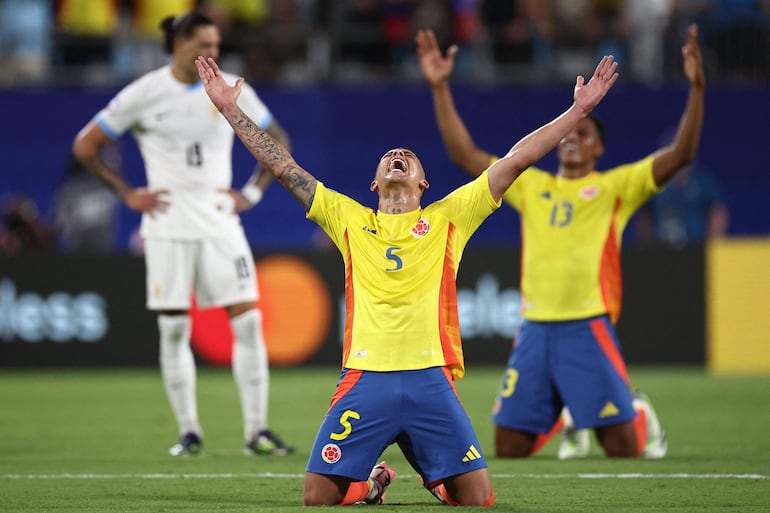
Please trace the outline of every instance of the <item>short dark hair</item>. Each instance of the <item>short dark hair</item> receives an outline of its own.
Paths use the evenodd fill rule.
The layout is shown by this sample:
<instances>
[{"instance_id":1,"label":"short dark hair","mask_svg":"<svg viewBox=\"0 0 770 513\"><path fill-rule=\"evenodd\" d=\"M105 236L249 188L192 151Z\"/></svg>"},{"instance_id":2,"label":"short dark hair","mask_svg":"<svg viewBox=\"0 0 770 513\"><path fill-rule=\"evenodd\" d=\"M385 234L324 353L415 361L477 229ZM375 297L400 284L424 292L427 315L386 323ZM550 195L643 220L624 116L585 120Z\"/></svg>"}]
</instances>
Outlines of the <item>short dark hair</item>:
<instances>
[{"instance_id":1,"label":"short dark hair","mask_svg":"<svg viewBox=\"0 0 770 513\"><path fill-rule=\"evenodd\" d=\"M201 26L209 26L214 25L213 20L207 16L197 11L191 11L178 16L168 16L161 21L160 27L163 32L163 48L165 52L169 54L173 53L173 41L175 37L182 37L189 39L194 33L197 28Z\"/></svg>"},{"instance_id":2,"label":"short dark hair","mask_svg":"<svg viewBox=\"0 0 770 513\"><path fill-rule=\"evenodd\" d=\"M599 118L592 114L589 114L586 118L592 121L596 129L600 139L601 144L605 146L606 133L605 128L603 122Z\"/></svg>"}]
</instances>

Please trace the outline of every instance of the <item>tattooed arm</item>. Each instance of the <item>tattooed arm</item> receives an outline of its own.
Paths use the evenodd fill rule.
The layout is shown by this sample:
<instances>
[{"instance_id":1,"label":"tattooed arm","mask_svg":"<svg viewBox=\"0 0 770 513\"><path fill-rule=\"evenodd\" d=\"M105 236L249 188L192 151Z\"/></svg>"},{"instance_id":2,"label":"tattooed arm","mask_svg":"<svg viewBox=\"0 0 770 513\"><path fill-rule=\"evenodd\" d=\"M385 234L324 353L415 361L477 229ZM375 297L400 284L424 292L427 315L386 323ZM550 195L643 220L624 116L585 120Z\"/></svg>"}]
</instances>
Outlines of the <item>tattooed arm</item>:
<instances>
[{"instance_id":1,"label":"tattooed arm","mask_svg":"<svg viewBox=\"0 0 770 513\"><path fill-rule=\"evenodd\" d=\"M251 120L236 104L244 79L240 77L234 86L227 85L215 61L210 58L197 57L196 63L199 75L211 100L231 125L235 133L251 153L300 203L307 212L310 208L313 201L317 180L309 173L298 165L287 149Z\"/></svg>"}]
</instances>

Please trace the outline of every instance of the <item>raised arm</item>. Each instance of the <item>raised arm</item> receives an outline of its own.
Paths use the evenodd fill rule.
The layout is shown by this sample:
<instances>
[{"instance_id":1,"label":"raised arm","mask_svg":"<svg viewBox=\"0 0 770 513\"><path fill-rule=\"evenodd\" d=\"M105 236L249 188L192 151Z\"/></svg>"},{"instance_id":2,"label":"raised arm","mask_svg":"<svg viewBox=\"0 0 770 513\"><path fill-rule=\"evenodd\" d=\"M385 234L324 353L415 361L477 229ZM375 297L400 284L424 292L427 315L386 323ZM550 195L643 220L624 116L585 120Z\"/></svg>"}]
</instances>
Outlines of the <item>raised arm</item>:
<instances>
[{"instance_id":1,"label":"raised arm","mask_svg":"<svg viewBox=\"0 0 770 513\"><path fill-rule=\"evenodd\" d=\"M250 152L300 203L307 212L313 201L317 180L309 173L298 165L287 149L266 132L259 128L236 104L244 79L240 77L234 86L228 85L222 76L217 64L212 58L205 59L200 56L195 60L199 75L212 102L228 121L236 134Z\"/></svg>"},{"instance_id":2,"label":"raised arm","mask_svg":"<svg viewBox=\"0 0 770 513\"><path fill-rule=\"evenodd\" d=\"M686 106L679 125L674 141L669 145L655 152L653 163L653 176L657 185L662 186L678 171L695 159L700 140L704 115L705 79L701 54L697 36L697 26L693 24L689 28L688 42L682 47L683 65L684 73L690 84Z\"/></svg>"},{"instance_id":3,"label":"raised arm","mask_svg":"<svg viewBox=\"0 0 770 513\"><path fill-rule=\"evenodd\" d=\"M505 156L490 167L489 175L490 192L497 201L520 174L554 148L559 142L577 123L581 119L587 116L598 104L618 78L617 65L612 56L605 56L597 66L591 79L585 84L583 76L578 76L574 90L574 101L570 108L555 119L526 136L513 146Z\"/></svg>"},{"instance_id":4,"label":"raised arm","mask_svg":"<svg viewBox=\"0 0 770 513\"><path fill-rule=\"evenodd\" d=\"M229 191L235 200L237 212L242 212L253 207L261 201L264 193L273 181L273 177L272 173L265 170L257 164L255 170L241 189ZM274 118L267 127L265 131L290 152L291 150L291 143L288 135L281 125Z\"/></svg>"},{"instance_id":5,"label":"raised arm","mask_svg":"<svg viewBox=\"0 0 770 513\"><path fill-rule=\"evenodd\" d=\"M431 89L435 115L439 130L451 161L473 176L478 176L488 167L492 157L489 153L477 146L456 109L449 84L449 80L454 64L454 59L459 47L455 45L450 47L444 57L438 46L435 35L432 30L419 30L416 35L417 53L422 71Z\"/></svg>"}]
</instances>

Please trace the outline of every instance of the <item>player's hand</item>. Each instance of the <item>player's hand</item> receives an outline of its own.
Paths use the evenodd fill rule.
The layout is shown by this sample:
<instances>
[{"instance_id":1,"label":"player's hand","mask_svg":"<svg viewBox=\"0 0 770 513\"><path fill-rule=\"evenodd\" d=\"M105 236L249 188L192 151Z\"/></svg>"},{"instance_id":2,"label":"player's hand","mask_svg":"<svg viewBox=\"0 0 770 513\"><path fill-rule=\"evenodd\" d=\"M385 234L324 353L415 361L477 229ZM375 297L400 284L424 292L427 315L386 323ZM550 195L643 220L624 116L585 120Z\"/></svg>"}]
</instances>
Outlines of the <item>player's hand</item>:
<instances>
[{"instance_id":1,"label":"player's hand","mask_svg":"<svg viewBox=\"0 0 770 513\"><path fill-rule=\"evenodd\" d=\"M155 213L163 212L168 208L169 202L164 198L168 195L168 190L149 191L147 188L136 188L128 191L122 198L127 207L132 210L149 214L152 218Z\"/></svg>"},{"instance_id":2,"label":"player's hand","mask_svg":"<svg viewBox=\"0 0 770 513\"><path fill-rule=\"evenodd\" d=\"M417 53L420 65L424 75L427 81L432 88L448 81L453 69L455 57L459 50L457 45L450 46L445 57L440 50L434 32L429 29L422 29L417 31L416 37Z\"/></svg>"},{"instance_id":3,"label":"player's hand","mask_svg":"<svg viewBox=\"0 0 770 513\"><path fill-rule=\"evenodd\" d=\"M591 112L601 100L616 81L618 77L616 70L617 66L613 56L604 56L596 68L593 75L588 83L584 83L584 76L578 76L574 90L574 99L575 105L586 113Z\"/></svg>"},{"instance_id":4,"label":"player's hand","mask_svg":"<svg viewBox=\"0 0 770 513\"><path fill-rule=\"evenodd\" d=\"M254 205L245 197L241 191L233 189L224 189L221 191L230 195L233 200L234 204L234 213L239 214L243 212L251 209Z\"/></svg>"},{"instance_id":5,"label":"player's hand","mask_svg":"<svg viewBox=\"0 0 770 513\"><path fill-rule=\"evenodd\" d=\"M686 77L692 86L701 87L705 87L705 76L700 48L698 40L698 30L696 24L690 24L688 32L688 40L682 48L683 65L684 73Z\"/></svg>"},{"instance_id":6,"label":"player's hand","mask_svg":"<svg viewBox=\"0 0 770 513\"><path fill-rule=\"evenodd\" d=\"M198 72L207 93L211 100L220 112L230 106L236 105L237 99L241 91L241 87L244 82L242 77L238 78L234 86L231 86L225 81L217 64L213 58L204 59L201 55L195 60Z\"/></svg>"}]
</instances>

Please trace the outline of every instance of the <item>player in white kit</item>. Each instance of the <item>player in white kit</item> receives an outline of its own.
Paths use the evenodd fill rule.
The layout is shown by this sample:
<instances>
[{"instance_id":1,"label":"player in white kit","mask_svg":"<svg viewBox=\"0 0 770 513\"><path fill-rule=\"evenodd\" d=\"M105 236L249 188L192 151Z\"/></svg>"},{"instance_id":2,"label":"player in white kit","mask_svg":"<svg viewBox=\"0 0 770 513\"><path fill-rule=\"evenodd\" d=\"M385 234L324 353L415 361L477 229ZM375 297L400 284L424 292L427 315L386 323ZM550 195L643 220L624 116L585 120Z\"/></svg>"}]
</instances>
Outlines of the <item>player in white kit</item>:
<instances>
[{"instance_id":1,"label":"player in white kit","mask_svg":"<svg viewBox=\"0 0 770 513\"><path fill-rule=\"evenodd\" d=\"M142 212L141 233L145 241L147 280L147 308L157 312L160 341L160 365L166 391L179 428L180 441L169 450L172 455L198 454L202 447L202 431L197 414L195 361L190 346L190 306L193 291L199 307L225 306L234 335L232 368L239 392L244 424L245 453L283 455L294 451L268 429L267 418L269 375L253 257L237 213L255 206L273 175L256 170L242 190L231 190L233 130L209 100L194 63L198 54L218 58L221 34L211 19L194 10L183 15L163 19L164 49L173 56L170 64L145 74L121 90L78 134L72 147L75 156L131 209ZM101 148L130 130L142 154L147 180L146 188L133 188L118 175L101 156ZM290 143L287 135L251 87L244 86L239 104L256 123L284 144ZM237 77L229 74L227 79L234 83Z\"/></svg>"}]
</instances>

